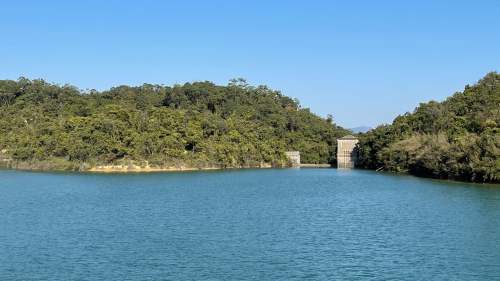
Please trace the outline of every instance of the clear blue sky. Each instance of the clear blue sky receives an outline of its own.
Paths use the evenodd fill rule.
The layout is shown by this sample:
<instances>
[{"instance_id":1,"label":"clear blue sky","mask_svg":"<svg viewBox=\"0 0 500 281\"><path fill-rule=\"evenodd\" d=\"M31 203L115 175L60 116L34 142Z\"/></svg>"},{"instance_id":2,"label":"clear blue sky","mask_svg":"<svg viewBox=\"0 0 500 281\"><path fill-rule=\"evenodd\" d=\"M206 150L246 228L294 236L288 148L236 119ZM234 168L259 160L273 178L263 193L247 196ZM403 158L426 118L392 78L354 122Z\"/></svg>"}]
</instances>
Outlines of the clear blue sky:
<instances>
[{"instance_id":1,"label":"clear blue sky","mask_svg":"<svg viewBox=\"0 0 500 281\"><path fill-rule=\"evenodd\" d=\"M266 84L300 100L302 105L323 116L331 112L338 124L349 127L390 122L397 115L411 110L421 101L440 100L476 81L489 71L498 71L500 64L500 0L441 1L437 0L401 1L205 1L157 1L41 1L4 1L0 13L0 79L16 79L20 76L45 79L51 82L72 84L80 88L104 89L121 84L135 85L145 83L170 84L201 80L210 80L224 85L233 77L243 77L253 84Z\"/></svg>"}]
</instances>

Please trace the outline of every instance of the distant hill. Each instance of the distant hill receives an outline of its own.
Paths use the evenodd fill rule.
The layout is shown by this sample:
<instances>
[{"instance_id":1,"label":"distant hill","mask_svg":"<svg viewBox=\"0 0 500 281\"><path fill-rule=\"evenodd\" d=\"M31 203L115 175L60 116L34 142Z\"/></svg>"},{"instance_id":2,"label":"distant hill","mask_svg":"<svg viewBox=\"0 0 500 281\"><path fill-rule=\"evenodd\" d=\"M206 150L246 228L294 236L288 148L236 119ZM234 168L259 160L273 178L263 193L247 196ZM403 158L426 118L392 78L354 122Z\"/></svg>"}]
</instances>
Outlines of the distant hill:
<instances>
[{"instance_id":1,"label":"distant hill","mask_svg":"<svg viewBox=\"0 0 500 281\"><path fill-rule=\"evenodd\" d=\"M357 127L351 128L348 130L352 131L352 132L357 134L358 133L365 133L372 129L371 127L365 126L359 126Z\"/></svg>"},{"instance_id":2,"label":"distant hill","mask_svg":"<svg viewBox=\"0 0 500 281\"><path fill-rule=\"evenodd\" d=\"M500 182L500 75L494 72L488 74L476 84L472 86L466 86L463 92L456 93L441 103L433 101L421 104L411 113L407 113L396 118L391 125L384 125L370 131L360 137L360 167L410 173L419 176L480 182Z\"/></svg>"}]
</instances>

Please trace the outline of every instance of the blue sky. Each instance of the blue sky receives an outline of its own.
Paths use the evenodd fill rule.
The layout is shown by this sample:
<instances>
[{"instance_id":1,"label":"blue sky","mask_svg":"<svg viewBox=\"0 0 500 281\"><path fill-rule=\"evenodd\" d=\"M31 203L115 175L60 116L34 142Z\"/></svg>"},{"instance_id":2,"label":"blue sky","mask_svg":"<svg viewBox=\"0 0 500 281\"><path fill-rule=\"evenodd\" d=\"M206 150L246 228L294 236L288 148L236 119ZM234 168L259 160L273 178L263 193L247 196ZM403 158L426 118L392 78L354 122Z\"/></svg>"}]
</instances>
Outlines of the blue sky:
<instances>
[{"instance_id":1,"label":"blue sky","mask_svg":"<svg viewBox=\"0 0 500 281\"><path fill-rule=\"evenodd\" d=\"M500 64L500 0L454 1L437 0L397 1L152 1L141 1L19 1L5 1L0 12L0 79L16 79L21 76L44 79L51 82L72 84L80 88L104 89L121 84L137 85L144 83L170 84L204 80L225 84L232 78L244 77L252 84L265 84L301 101L302 105L323 116L330 112L340 125L348 127L363 125L373 126L390 121L399 114L410 111L421 101L441 100L477 80L490 71L498 71Z\"/></svg>"}]
</instances>

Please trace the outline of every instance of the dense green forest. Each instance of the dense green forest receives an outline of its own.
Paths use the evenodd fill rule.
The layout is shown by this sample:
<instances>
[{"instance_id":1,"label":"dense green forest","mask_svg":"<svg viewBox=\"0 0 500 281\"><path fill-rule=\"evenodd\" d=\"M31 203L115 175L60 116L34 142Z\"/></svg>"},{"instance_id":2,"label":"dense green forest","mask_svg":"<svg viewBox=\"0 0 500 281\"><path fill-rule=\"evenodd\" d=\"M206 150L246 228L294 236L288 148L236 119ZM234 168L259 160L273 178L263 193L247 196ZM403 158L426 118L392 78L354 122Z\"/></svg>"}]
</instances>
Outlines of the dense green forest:
<instances>
[{"instance_id":1,"label":"dense green forest","mask_svg":"<svg viewBox=\"0 0 500 281\"><path fill-rule=\"evenodd\" d=\"M413 112L397 117L391 125L383 125L365 134L361 134L359 146L360 156L359 167L409 173L420 176L481 182L500 182L500 75L496 73L489 73L475 85L465 87L464 91L455 94L442 102L433 101L421 104Z\"/></svg>"},{"instance_id":2,"label":"dense green forest","mask_svg":"<svg viewBox=\"0 0 500 281\"><path fill-rule=\"evenodd\" d=\"M207 82L199 82L168 86L146 84L137 87L121 86L105 91L82 91L70 85L60 86L43 81L21 78L16 81L8 80L0 81L0 159L12 167L83 170L96 165L123 163L146 163L157 166L226 167L255 167L264 165L283 166L288 162L283 152L290 150L300 150L303 163L335 163L336 138L349 132L334 124L331 117L324 119L313 114L306 108L301 108L298 102L264 86L249 86L244 79L233 79L226 87Z\"/></svg>"}]
</instances>

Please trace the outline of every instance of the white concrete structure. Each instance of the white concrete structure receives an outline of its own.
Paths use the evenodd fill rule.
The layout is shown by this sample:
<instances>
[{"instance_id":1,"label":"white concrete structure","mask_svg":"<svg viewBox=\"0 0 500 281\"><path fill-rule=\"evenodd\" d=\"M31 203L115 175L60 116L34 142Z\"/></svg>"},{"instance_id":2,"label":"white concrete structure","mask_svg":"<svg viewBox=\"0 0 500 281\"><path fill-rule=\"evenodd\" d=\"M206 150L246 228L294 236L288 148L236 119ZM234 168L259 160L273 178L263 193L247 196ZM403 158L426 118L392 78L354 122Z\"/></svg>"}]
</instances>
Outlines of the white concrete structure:
<instances>
[{"instance_id":1,"label":"white concrete structure","mask_svg":"<svg viewBox=\"0 0 500 281\"><path fill-rule=\"evenodd\" d=\"M358 157L358 154L356 148L356 144L358 143L358 139L352 135L348 135L337 140L337 168L354 168L356 162Z\"/></svg>"},{"instance_id":2,"label":"white concrete structure","mask_svg":"<svg viewBox=\"0 0 500 281\"><path fill-rule=\"evenodd\" d=\"M292 166L293 167L300 167L301 163L300 156L300 152L298 151L287 151L289 152L285 152L285 154L288 158L289 159Z\"/></svg>"}]
</instances>

